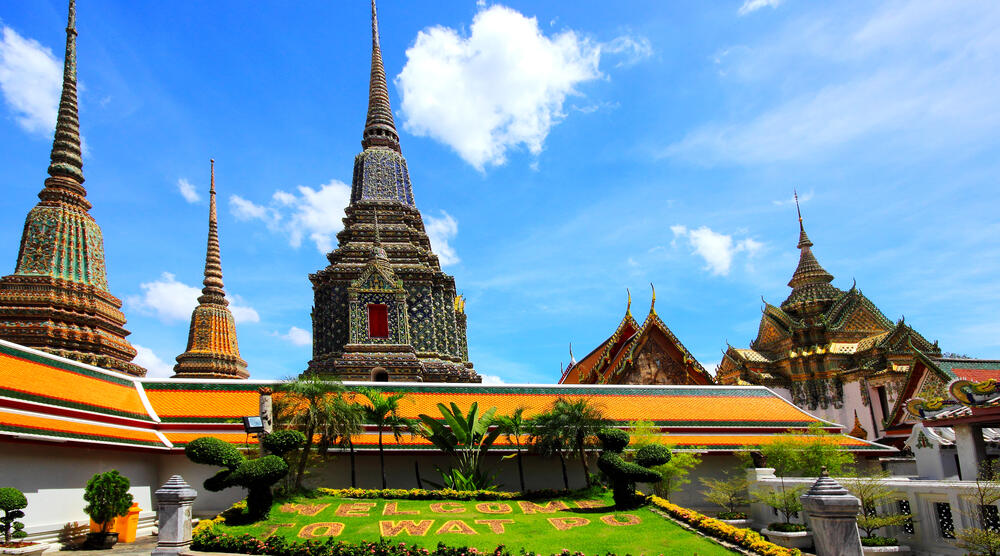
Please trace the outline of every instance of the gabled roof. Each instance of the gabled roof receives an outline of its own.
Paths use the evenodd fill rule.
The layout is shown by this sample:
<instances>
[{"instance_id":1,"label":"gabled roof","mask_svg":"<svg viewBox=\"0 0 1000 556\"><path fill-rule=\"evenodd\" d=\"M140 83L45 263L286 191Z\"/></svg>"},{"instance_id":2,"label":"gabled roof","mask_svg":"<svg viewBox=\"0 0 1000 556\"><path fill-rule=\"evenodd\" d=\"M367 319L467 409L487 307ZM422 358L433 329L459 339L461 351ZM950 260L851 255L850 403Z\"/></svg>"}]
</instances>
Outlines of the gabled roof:
<instances>
[{"instance_id":1,"label":"gabled roof","mask_svg":"<svg viewBox=\"0 0 1000 556\"><path fill-rule=\"evenodd\" d=\"M639 328L639 325L630 312L630 300L629 305L623 318L614 332L577 363L567 368L560 379L559 384L577 384L591 382L597 375L594 369L604 366L609 358L620 354L622 345L626 340L631 338Z\"/></svg>"}]
</instances>

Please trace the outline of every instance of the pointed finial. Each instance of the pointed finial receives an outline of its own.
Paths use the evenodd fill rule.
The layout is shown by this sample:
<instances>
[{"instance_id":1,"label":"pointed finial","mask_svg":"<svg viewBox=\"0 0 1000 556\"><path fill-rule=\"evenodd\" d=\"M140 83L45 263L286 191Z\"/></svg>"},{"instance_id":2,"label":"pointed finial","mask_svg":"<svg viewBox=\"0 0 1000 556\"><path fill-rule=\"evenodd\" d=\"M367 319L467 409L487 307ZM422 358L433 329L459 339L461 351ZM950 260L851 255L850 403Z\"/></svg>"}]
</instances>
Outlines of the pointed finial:
<instances>
[{"instance_id":1,"label":"pointed finial","mask_svg":"<svg viewBox=\"0 0 1000 556\"><path fill-rule=\"evenodd\" d=\"M577 362L573 353L572 346L572 342L570 342L569 345L569 351L570 361L568 366L572 366L576 364Z\"/></svg>"},{"instance_id":2,"label":"pointed finial","mask_svg":"<svg viewBox=\"0 0 1000 556\"><path fill-rule=\"evenodd\" d=\"M631 299L631 295L629 290L627 287L627 304L626 315L630 315Z\"/></svg>"},{"instance_id":3,"label":"pointed finial","mask_svg":"<svg viewBox=\"0 0 1000 556\"><path fill-rule=\"evenodd\" d=\"M801 212L799 203L799 199L797 195L797 190L793 189L794 198L798 215L798 219L800 226L800 230L804 230L803 224L803 220Z\"/></svg>"},{"instance_id":4,"label":"pointed finial","mask_svg":"<svg viewBox=\"0 0 1000 556\"><path fill-rule=\"evenodd\" d=\"M227 306L228 302L225 298L218 231L215 184L214 175L214 157L210 162L210 197L209 228L204 275L202 295L198 299L199 303L209 303Z\"/></svg>"},{"instance_id":5,"label":"pointed finial","mask_svg":"<svg viewBox=\"0 0 1000 556\"><path fill-rule=\"evenodd\" d=\"M76 40L77 32L75 26L75 0L70 0L66 36L63 83L48 171L51 178L64 178L68 183L52 183L51 186L68 188L78 195L85 195L85 191L80 186L84 181L78 110L77 90Z\"/></svg>"},{"instance_id":6,"label":"pointed finial","mask_svg":"<svg viewBox=\"0 0 1000 556\"><path fill-rule=\"evenodd\" d=\"M650 311L651 314L656 314L655 309L656 296L655 287L651 281L650 285L652 290L652 295Z\"/></svg>"},{"instance_id":7,"label":"pointed finial","mask_svg":"<svg viewBox=\"0 0 1000 556\"><path fill-rule=\"evenodd\" d=\"M369 95L369 103L366 124L363 134L362 147L366 149L373 147L384 147L400 152L399 139L394 123L389 98L386 76L381 53L376 4L375 0L371 0L372 34L372 52Z\"/></svg>"}]
</instances>

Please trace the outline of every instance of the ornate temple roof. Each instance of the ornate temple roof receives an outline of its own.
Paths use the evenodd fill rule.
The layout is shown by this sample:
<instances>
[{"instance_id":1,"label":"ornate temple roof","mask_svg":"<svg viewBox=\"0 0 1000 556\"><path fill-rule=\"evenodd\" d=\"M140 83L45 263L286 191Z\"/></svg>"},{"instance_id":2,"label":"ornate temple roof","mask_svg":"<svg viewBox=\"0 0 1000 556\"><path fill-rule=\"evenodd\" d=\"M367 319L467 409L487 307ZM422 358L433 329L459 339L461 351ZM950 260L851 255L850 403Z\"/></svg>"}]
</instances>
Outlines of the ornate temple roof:
<instances>
[{"instance_id":1,"label":"ornate temple roof","mask_svg":"<svg viewBox=\"0 0 1000 556\"><path fill-rule=\"evenodd\" d=\"M247 363L240 357L233 314L229 310L224 288L217 220L214 162L212 158L211 163L209 223L202 295L198 299L198 304L192 314L186 351L177 356L174 378L248 378Z\"/></svg>"},{"instance_id":2,"label":"ornate temple roof","mask_svg":"<svg viewBox=\"0 0 1000 556\"><path fill-rule=\"evenodd\" d=\"M365 150L374 147L385 147L401 153L398 134L395 127L389 97L386 76L382 59L379 36L377 13L375 0L371 0L372 34L372 51L371 70L369 90L369 102L366 123L363 135L362 145Z\"/></svg>"},{"instance_id":3,"label":"ornate temple roof","mask_svg":"<svg viewBox=\"0 0 1000 556\"><path fill-rule=\"evenodd\" d=\"M805 232L800 209L799 218L800 232L797 246L800 250L800 258L796 269L788 285L792 288L792 292L781 305L781 309L787 312L801 313L815 307L821 308L838 298L843 292L830 284L834 277L821 266L811 251L813 244ZM795 198L798 211L798 198L796 193Z\"/></svg>"},{"instance_id":4,"label":"ornate temple roof","mask_svg":"<svg viewBox=\"0 0 1000 556\"><path fill-rule=\"evenodd\" d=\"M208 435L239 445L256 442L245 434L239 417L258 414L260 387L274 387L278 381L190 379L143 379L100 369L0 340L0 442L19 441L68 443L86 447L115 447L176 452L193 439ZM814 423L833 433L841 426L820 419L791 404L767 388L747 386L629 386L433 384L412 383L380 384L347 382L347 390L363 384L385 391L406 393L400 405L402 417L417 418L420 413L436 415L439 402L454 402L465 411L475 401L482 407L496 407L500 415L524 406L526 417L548 409L557 398L585 398L597 407L617 426L627 426L631 421L650 420L665 434L658 440L684 448L723 452L757 448L774 440L775 435L790 429L804 431ZM892 448L842 435L831 436L843 449L869 453L891 452ZM389 450L417 451L434 449L423 438L406 436L385 446ZM360 450L377 449L376 429L370 426L353 440ZM507 439L497 442L497 451L510 449Z\"/></svg>"},{"instance_id":5,"label":"ornate temple roof","mask_svg":"<svg viewBox=\"0 0 1000 556\"><path fill-rule=\"evenodd\" d=\"M91 203L86 199L77 100L77 83L75 1L70 0L62 88L47 178L38 196L40 201L27 215L21 241L15 273L0 280L0 337L84 362L118 370L135 375L145 375L145 370L132 362L137 352L125 338L130 333L123 328L126 321L121 311L122 302L108 291L102 232L89 211Z\"/></svg>"}]
</instances>

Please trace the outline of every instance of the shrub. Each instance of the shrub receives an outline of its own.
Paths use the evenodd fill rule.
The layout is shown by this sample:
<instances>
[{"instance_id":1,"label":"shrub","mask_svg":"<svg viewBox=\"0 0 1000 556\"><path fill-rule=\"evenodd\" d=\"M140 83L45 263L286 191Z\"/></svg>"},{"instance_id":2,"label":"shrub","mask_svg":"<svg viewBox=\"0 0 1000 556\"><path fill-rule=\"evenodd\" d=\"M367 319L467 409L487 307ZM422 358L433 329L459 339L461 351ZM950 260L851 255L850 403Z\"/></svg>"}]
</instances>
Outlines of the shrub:
<instances>
[{"instance_id":1,"label":"shrub","mask_svg":"<svg viewBox=\"0 0 1000 556\"><path fill-rule=\"evenodd\" d=\"M295 430L281 430L263 436L262 443L265 450L282 458L285 454L296 450L305 444L306 440L305 435L299 431Z\"/></svg>"},{"instance_id":2,"label":"shrub","mask_svg":"<svg viewBox=\"0 0 1000 556\"><path fill-rule=\"evenodd\" d=\"M657 496L652 496L651 500L654 505L665 511L673 517L688 524L699 531L713 537L730 542L744 548L753 553L764 556L800 556L801 550L782 547L768 541L761 535L749 529L734 527L719 520L708 517L692 510L681 507Z\"/></svg>"},{"instance_id":3,"label":"shrub","mask_svg":"<svg viewBox=\"0 0 1000 556\"><path fill-rule=\"evenodd\" d=\"M736 476L725 479L716 479L700 478L701 483L708 489L701 492L707 501L711 502L723 508L723 512L718 515L723 519L741 519L747 516L738 509L750 502L747 495L749 480L744 476Z\"/></svg>"},{"instance_id":4,"label":"shrub","mask_svg":"<svg viewBox=\"0 0 1000 556\"><path fill-rule=\"evenodd\" d=\"M289 465L279 455L269 455L249 461L233 446L219 439L212 437L201 437L194 440L185 447L185 453L192 462L223 467L217 474L205 480L204 485L206 489L215 492L231 487L241 487L248 490L247 501L247 516L252 522L268 517L273 499L270 487L289 472ZM290 450L297 449L295 442L303 439L302 433L290 434L274 433L279 436L274 445L280 450Z\"/></svg>"},{"instance_id":5,"label":"shrub","mask_svg":"<svg viewBox=\"0 0 1000 556\"><path fill-rule=\"evenodd\" d=\"M2 527L5 544L10 543L12 539L17 539L24 538L27 534L23 531L24 524L16 520L25 516L23 510L27 505L27 499L18 489L11 487L4 487L0 489L0 511L3 511L3 515L0 519L0 527Z\"/></svg>"},{"instance_id":6,"label":"shrub","mask_svg":"<svg viewBox=\"0 0 1000 556\"><path fill-rule=\"evenodd\" d=\"M84 499L88 504L83 511L96 523L100 524L102 533L106 533L110 527L113 519L127 513L133 502L133 497L128 491L131 483L115 469L104 473L95 474L88 482L85 488Z\"/></svg>"},{"instance_id":7,"label":"shrub","mask_svg":"<svg viewBox=\"0 0 1000 556\"><path fill-rule=\"evenodd\" d=\"M661 479L660 474L655 471L637 463L626 462L621 456L622 452L629 442L629 434L619 429L603 429L597 433L597 437L602 442L603 449L598 459L598 467L607 476L611 483L616 507L623 509L637 506L644 502L644 498L637 495L635 489L635 482L658 483ZM643 453L643 462L649 465L660 465L669 462L671 456L668 450L648 450Z\"/></svg>"},{"instance_id":8,"label":"shrub","mask_svg":"<svg viewBox=\"0 0 1000 556\"><path fill-rule=\"evenodd\" d=\"M884 472L873 476L861 477L844 481L845 488L861 502L862 510L857 517L858 528L863 532L864 537L885 539L889 537L877 537L873 534L881 528L903 526L913 518L912 514L905 514L895 511L895 502L906 497L886 486L884 481L889 475ZM881 514L877 511L880 506L884 508Z\"/></svg>"}]
</instances>

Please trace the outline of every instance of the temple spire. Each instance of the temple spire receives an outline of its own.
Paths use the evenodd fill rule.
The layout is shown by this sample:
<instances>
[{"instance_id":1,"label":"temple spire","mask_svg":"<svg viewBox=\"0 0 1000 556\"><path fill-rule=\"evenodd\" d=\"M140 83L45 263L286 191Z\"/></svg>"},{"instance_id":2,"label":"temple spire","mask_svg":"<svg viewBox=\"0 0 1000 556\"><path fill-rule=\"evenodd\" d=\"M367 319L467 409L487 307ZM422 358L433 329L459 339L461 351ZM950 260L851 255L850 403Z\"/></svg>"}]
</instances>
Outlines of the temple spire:
<instances>
[{"instance_id":1,"label":"temple spire","mask_svg":"<svg viewBox=\"0 0 1000 556\"><path fill-rule=\"evenodd\" d=\"M814 244L809 239L804 229L803 218L801 213L797 191L793 189L795 202L798 216L798 220L800 228L799 241L797 246L800 250L804 247L810 247Z\"/></svg>"},{"instance_id":2,"label":"temple spire","mask_svg":"<svg viewBox=\"0 0 1000 556\"><path fill-rule=\"evenodd\" d=\"M80 189L76 193L85 195L85 191L80 186L84 181L77 97L76 32L75 21L75 0L70 0L65 51L63 83L52 149L50 156L51 163L48 168L48 174L54 178L65 178L72 181L68 184L71 189ZM47 182L46 186L58 185Z\"/></svg>"},{"instance_id":3,"label":"temple spire","mask_svg":"<svg viewBox=\"0 0 1000 556\"><path fill-rule=\"evenodd\" d=\"M210 203L208 235L202 295L198 299L199 303L212 303L227 306L228 302L225 298L218 231L215 184L214 179L214 159L210 159L211 170L210 179Z\"/></svg>"},{"instance_id":4,"label":"temple spire","mask_svg":"<svg viewBox=\"0 0 1000 556\"><path fill-rule=\"evenodd\" d=\"M837 298L842 292L829 283L835 278L821 266L811 250L813 244L806 234L798 198L796 190L795 196L800 232L797 247L800 251L800 260L792 277L788 284L793 290L787 299L782 303L781 308L787 311L800 311L811 305L822 305Z\"/></svg>"},{"instance_id":5,"label":"temple spire","mask_svg":"<svg viewBox=\"0 0 1000 556\"><path fill-rule=\"evenodd\" d=\"M401 152L399 142L398 134L395 127L390 104L386 75L383 63L380 45L376 4L375 0L371 0L372 36L372 50L369 95L369 103L362 144L363 148L381 147Z\"/></svg>"}]
</instances>

